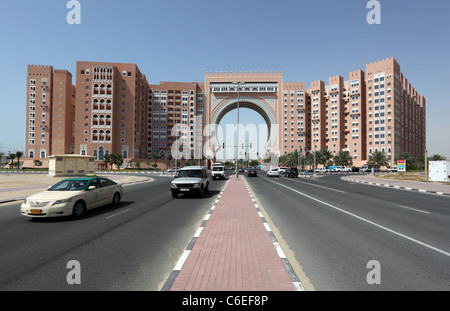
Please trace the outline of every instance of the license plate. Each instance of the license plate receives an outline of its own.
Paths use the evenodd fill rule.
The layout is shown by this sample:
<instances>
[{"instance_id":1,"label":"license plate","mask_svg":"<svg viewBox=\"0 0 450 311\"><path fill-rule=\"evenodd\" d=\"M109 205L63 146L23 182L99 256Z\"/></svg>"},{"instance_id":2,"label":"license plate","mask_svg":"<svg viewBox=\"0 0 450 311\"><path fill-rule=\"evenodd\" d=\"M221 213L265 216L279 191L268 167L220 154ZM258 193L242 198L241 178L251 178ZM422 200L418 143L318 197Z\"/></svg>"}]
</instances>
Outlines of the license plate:
<instances>
[{"instance_id":1,"label":"license plate","mask_svg":"<svg viewBox=\"0 0 450 311\"><path fill-rule=\"evenodd\" d=\"M32 209L31 212L32 214L37 215L41 214L42 210L36 209Z\"/></svg>"},{"instance_id":2,"label":"license plate","mask_svg":"<svg viewBox=\"0 0 450 311\"><path fill-rule=\"evenodd\" d=\"M187 192L191 190L189 189L180 189L180 191L184 191Z\"/></svg>"}]
</instances>

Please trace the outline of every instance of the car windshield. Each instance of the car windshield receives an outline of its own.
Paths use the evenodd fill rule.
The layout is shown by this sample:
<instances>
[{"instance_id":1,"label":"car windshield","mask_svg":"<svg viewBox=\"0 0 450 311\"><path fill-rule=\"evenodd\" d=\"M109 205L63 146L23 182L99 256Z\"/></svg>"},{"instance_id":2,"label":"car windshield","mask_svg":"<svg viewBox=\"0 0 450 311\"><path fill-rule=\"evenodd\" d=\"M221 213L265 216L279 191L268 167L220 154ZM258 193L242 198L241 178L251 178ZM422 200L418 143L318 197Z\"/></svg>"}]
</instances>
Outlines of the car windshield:
<instances>
[{"instance_id":1,"label":"car windshield","mask_svg":"<svg viewBox=\"0 0 450 311\"><path fill-rule=\"evenodd\" d=\"M49 188L48 191L79 191L83 190L86 185L86 183L89 181L85 180L63 180Z\"/></svg>"},{"instance_id":2,"label":"car windshield","mask_svg":"<svg viewBox=\"0 0 450 311\"><path fill-rule=\"evenodd\" d=\"M190 177L201 178L202 174L202 171L200 170L182 170L178 172L178 177Z\"/></svg>"},{"instance_id":3,"label":"car windshield","mask_svg":"<svg viewBox=\"0 0 450 311\"><path fill-rule=\"evenodd\" d=\"M215 166L217 167L213 167L213 171L222 171L225 169L223 167Z\"/></svg>"}]
</instances>

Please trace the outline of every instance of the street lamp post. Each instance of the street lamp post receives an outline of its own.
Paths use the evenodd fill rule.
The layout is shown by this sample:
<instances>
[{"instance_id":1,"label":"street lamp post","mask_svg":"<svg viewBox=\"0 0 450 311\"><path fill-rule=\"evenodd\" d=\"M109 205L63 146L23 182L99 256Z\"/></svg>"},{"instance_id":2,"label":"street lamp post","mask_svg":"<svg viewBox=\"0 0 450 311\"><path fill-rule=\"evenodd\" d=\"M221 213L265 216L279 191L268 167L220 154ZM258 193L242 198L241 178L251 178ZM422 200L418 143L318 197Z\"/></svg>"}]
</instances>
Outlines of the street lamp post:
<instances>
[{"instance_id":1,"label":"street lamp post","mask_svg":"<svg viewBox=\"0 0 450 311\"><path fill-rule=\"evenodd\" d=\"M233 82L233 84L237 85L238 98L237 103L237 127L236 146L236 156L235 154L236 161L235 175L236 174L235 180L238 180L239 176L238 163L238 155L239 137L239 115L240 97L240 86L246 83L244 82Z\"/></svg>"}]
</instances>

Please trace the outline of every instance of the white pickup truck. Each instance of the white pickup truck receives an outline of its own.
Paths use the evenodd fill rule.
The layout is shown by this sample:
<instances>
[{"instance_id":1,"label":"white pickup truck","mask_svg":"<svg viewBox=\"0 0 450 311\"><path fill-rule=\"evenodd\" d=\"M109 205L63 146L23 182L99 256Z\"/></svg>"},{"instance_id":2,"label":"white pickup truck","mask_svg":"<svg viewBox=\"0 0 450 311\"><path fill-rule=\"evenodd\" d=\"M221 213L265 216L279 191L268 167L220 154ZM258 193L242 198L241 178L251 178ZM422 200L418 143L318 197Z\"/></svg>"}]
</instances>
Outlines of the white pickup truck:
<instances>
[{"instance_id":1,"label":"white pickup truck","mask_svg":"<svg viewBox=\"0 0 450 311\"><path fill-rule=\"evenodd\" d=\"M333 171L336 172L352 172L352 169L344 166L340 166L340 167L333 168Z\"/></svg>"}]
</instances>

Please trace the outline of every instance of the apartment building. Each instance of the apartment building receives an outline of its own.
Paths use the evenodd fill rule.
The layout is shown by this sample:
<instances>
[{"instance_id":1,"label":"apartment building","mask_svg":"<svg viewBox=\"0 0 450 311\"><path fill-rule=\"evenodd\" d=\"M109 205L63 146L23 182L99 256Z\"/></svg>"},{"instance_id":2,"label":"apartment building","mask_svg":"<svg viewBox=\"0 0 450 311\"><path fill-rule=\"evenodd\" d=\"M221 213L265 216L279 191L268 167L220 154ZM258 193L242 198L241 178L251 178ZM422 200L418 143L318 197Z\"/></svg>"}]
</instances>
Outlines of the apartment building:
<instances>
[{"instance_id":1,"label":"apartment building","mask_svg":"<svg viewBox=\"0 0 450 311\"><path fill-rule=\"evenodd\" d=\"M223 116L238 106L250 108L261 114L269 126L277 126L276 130L269 131L268 150L278 150L282 155L300 149L304 152L327 148L333 155L342 150L348 151L352 157L354 165L363 165L374 151L385 151L393 165L394 157L404 151L416 156L424 153L426 142L426 98L417 92L401 71L399 63L392 57L365 65L367 70L355 70L348 73L348 80L339 75L329 77L327 83L321 80L313 81L308 89L304 82L283 82L282 72L244 72L206 73L204 82L162 82L151 86L136 64L93 62L77 62L76 87L72 85L72 76L67 70L55 70L50 66L28 66L27 93L27 131L26 154L29 159L47 159L50 154L70 153L93 155L100 163L108 153L122 154L126 165L135 160L150 159L155 152L163 160L175 150L177 158L200 159L205 155L214 155L222 143L213 139L216 134L208 125L219 123Z\"/></svg>"},{"instance_id":2,"label":"apartment building","mask_svg":"<svg viewBox=\"0 0 450 311\"><path fill-rule=\"evenodd\" d=\"M392 160L401 152L408 152L415 157L423 154L426 146L426 121L425 117L426 103L424 96L418 94L401 72L399 64L394 57L367 64L366 67L366 89L367 99L366 103L367 115L367 155L375 151L384 151Z\"/></svg>"},{"instance_id":3,"label":"apartment building","mask_svg":"<svg viewBox=\"0 0 450 311\"><path fill-rule=\"evenodd\" d=\"M72 74L66 70L55 69L51 66L28 65L27 72L26 147L25 154L30 163L26 164L33 166L32 162L35 160L45 161L50 154L61 154L73 152L73 130L75 106L75 86L72 85Z\"/></svg>"},{"instance_id":4,"label":"apartment building","mask_svg":"<svg viewBox=\"0 0 450 311\"><path fill-rule=\"evenodd\" d=\"M179 155L172 155L178 159L183 155L185 159L201 159L203 154L203 104L204 100L203 83L191 82L193 83L173 82L160 82L160 85L149 85L148 92L148 113L147 126L148 130L147 137L147 157L150 158L154 153L159 154L160 159L166 159L169 154L172 154L172 145L176 144L174 149L179 151Z\"/></svg>"},{"instance_id":5,"label":"apartment building","mask_svg":"<svg viewBox=\"0 0 450 311\"><path fill-rule=\"evenodd\" d=\"M141 73L136 64L111 63L99 62L82 62L77 62L76 85L75 132L74 146L75 154L92 155L99 161L103 161L105 155L112 154L121 154L125 160L147 158L147 125L148 103L148 83L145 75Z\"/></svg>"}]
</instances>

